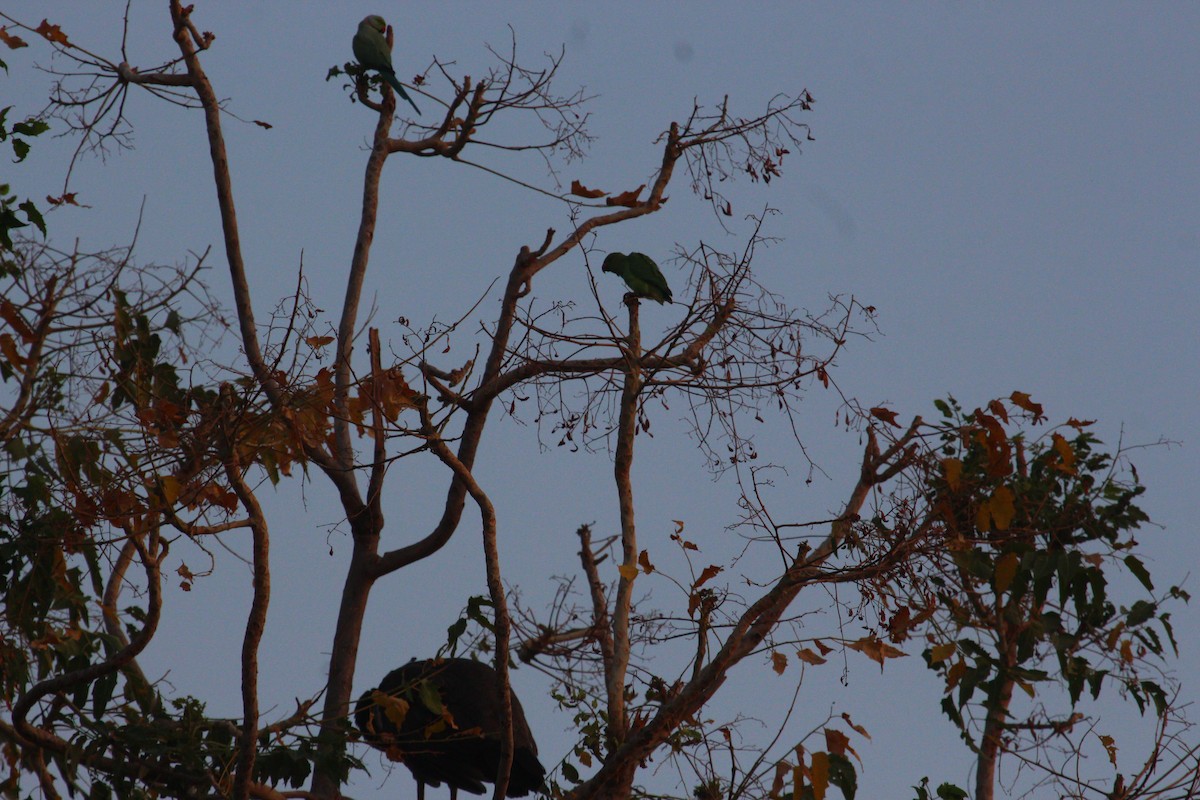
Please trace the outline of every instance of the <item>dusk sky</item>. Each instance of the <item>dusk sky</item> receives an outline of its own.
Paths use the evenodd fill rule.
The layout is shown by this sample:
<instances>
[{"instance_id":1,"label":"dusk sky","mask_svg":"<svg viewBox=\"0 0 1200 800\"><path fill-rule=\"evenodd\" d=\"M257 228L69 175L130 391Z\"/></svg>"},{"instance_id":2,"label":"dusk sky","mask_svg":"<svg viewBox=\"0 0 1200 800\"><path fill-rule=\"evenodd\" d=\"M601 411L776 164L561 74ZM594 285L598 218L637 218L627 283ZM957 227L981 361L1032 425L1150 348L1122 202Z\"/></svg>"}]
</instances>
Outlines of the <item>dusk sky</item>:
<instances>
[{"instance_id":1,"label":"dusk sky","mask_svg":"<svg viewBox=\"0 0 1200 800\"><path fill-rule=\"evenodd\" d=\"M485 43L539 67L565 47L558 90L587 89L593 144L585 160L560 167L560 179L620 192L648 182L661 160L655 138L697 102L710 105L727 96L734 115L753 117L777 94L812 93L811 143L786 157L770 185L738 179L728 231L679 175L663 212L604 230L596 248L653 254L674 286L687 277L670 259L675 246L740 250L748 231L743 215L776 208L764 232L779 239L754 262L759 280L797 306L817 311L839 294L876 308L877 333L850 341L833 375L842 391L867 406L886 405L907 421L950 393L970 409L1019 389L1043 404L1052 422L1089 418L1108 447L1163 444L1132 451L1152 523L1138 536L1158 587L1182 584L1194 594L1199 545L1190 497L1200 472L1200 46L1200 4L1032 3L812 4L644 3L200 3L193 18L217 37L203 64L231 114L224 123L258 320L289 296L302 263L315 304L337 319L358 220L363 170L375 117L325 73L351 59L350 41L360 17L377 12L398 27L393 62L406 83L436 58L478 78L493 62ZM396 319L453 321L485 297L473 319L493 317L504 279L519 248L571 227L565 204L459 163L395 155L387 163L366 298L384 338L401 336ZM232 307L201 113L165 104L136 89L129 93L134 149L79 160L69 185L85 206L49 214L50 237L62 248L127 244L145 205L135 257L142 262L179 263L213 245L208 283ZM620 530L608 452L566 453L526 415L522 423L493 418L477 471L497 502L506 579L539 611L554 597L551 576L576 574L577 525L592 522L599 538ZM880 665L855 657L809 672L788 732L796 739L832 712L847 712L873 736L858 744L860 797L903 797L923 775L968 786L971 755L938 709L940 686L913 648L909 657ZM351 541L327 482L318 475L261 492L272 505L274 596L263 649L265 719L285 715L321 686ZM375 586L359 661L356 694L409 658L432 655L469 595L486 594L477 514L468 514L451 543L434 557ZM239 714L238 661L249 583L247 567L217 549L215 573L186 593L170 585L163 629L144 659L147 672L207 701L212 714ZM736 486L712 479L677 412L659 410L653 436L638 439L638 513L643 546L667 559L675 519L696 539L735 552ZM800 409L800 436L819 470L811 474L783 425L771 421L759 439L762 460L789 466L776 480L772 501L783 516L802 522L836 515L856 475L861 436L836 425L840 398L817 387ZM425 534L440 512L446 472L428 459L397 464L387 507L389 550ZM119 62L122 3L5 3L5 13L34 26L45 15L87 50ZM766 657L741 664L713 712L759 715L768 736L796 675L775 676ZM40 40L4 55L3 100L11 119L43 109L50 80L33 66L67 66ZM525 666L512 676L550 769L573 742L571 717L551 703L549 677ZM74 140L41 137L26 162L3 175L21 196L59 195ZM146 69L176 56L165 3L138 2L131 20L127 60ZM583 258L573 254L536 278L534 300L593 304ZM371 754L347 793L362 800L411 795L412 778ZM1200 607L1175 614L1186 699L1200 699L1189 665L1200 659ZM466 157L541 186L552 186L538 157L476 151ZM828 597L801 593L796 611L812 610L814 636L838 633ZM434 73L417 102L430 125L450 93ZM452 338L451 367L474 353L478 323ZM623 287L593 264L604 304L618 309ZM643 328L679 318L673 308L643 305ZM503 128L512 142L545 134L524 122ZM1120 750L1125 773L1141 763L1133 737ZM651 601L675 602L670 587L649 578ZM171 553L200 573L207 556ZM670 773L644 781L675 792Z\"/></svg>"}]
</instances>

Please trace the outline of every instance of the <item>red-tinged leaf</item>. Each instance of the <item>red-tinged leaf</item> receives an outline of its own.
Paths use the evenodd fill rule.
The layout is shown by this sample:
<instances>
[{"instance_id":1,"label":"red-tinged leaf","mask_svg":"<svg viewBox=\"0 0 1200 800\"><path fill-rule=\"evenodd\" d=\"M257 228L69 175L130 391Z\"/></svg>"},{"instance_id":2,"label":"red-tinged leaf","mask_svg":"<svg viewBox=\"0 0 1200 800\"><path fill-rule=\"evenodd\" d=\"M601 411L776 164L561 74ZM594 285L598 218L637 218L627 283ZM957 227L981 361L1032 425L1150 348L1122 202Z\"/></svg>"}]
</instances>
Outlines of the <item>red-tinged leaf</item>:
<instances>
[{"instance_id":1,"label":"red-tinged leaf","mask_svg":"<svg viewBox=\"0 0 1200 800\"><path fill-rule=\"evenodd\" d=\"M58 25L51 24L44 18L40 25L34 31L49 41L64 46L69 46L69 42L66 36Z\"/></svg>"},{"instance_id":2,"label":"red-tinged leaf","mask_svg":"<svg viewBox=\"0 0 1200 800\"><path fill-rule=\"evenodd\" d=\"M676 527L675 534L681 534L685 527L684 521L680 520L672 520Z\"/></svg>"},{"instance_id":3,"label":"red-tinged leaf","mask_svg":"<svg viewBox=\"0 0 1200 800\"><path fill-rule=\"evenodd\" d=\"M317 348L325 346L333 342L335 338L332 336L310 336L305 339L305 341L310 347Z\"/></svg>"},{"instance_id":4,"label":"red-tinged leaf","mask_svg":"<svg viewBox=\"0 0 1200 800\"><path fill-rule=\"evenodd\" d=\"M638 558L638 564L646 575L654 572L655 568L650 562L648 557L648 553L646 550L642 550Z\"/></svg>"},{"instance_id":5,"label":"red-tinged leaf","mask_svg":"<svg viewBox=\"0 0 1200 800\"><path fill-rule=\"evenodd\" d=\"M833 652L833 648L825 645L821 640L818 639L813 642L814 644L820 652L822 656L828 655L829 653Z\"/></svg>"},{"instance_id":6,"label":"red-tinged leaf","mask_svg":"<svg viewBox=\"0 0 1200 800\"><path fill-rule=\"evenodd\" d=\"M1079 420L1073 417L1072 417L1067 420L1065 424L1082 431L1085 428L1095 424L1096 420Z\"/></svg>"},{"instance_id":7,"label":"red-tinged leaf","mask_svg":"<svg viewBox=\"0 0 1200 800\"><path fill-rule=\"evenodd\" d=\"M28 46L28 43L19 37L7 32L7 26L0 28L0 40L11 49L17 49Z\"/></svg>"},{"instance_id":8,"label":"red-tinged leaf","mask_svg":"<svg viewBox=\"0 0 1200 800\"><path fill-rule=\"evenodd\" d=\"M692 587L693 591L698 588L710 580L723 571L722 567L714 565L710 565L702 571L700 576L695 582Z\"/></svg>"},{"instance_id":9,"label":"red-tinged leaf","mask_svg":"<svg viewBox=\"0 0 1200 800\"><path fill-rule=\"evenodd\" d=\"M1043 412L1043 406L1039 403L1032 401L1030 395L1024 392L1014 391L1009 398L1012 403L1033 415L1035 423L1046 418Z\"/></svg>"},{"instance_id":10,"label":"red-tinged leaf","mask_svg":"<svg viewBox=\"0 0 1200 800\"><path fill-rule=\"evenodd\" d=\"M64 205L81 206L77 201L77 193L71 192L57 197L47 196L45 201L54 206Z\"/></svg>"},{"instance_id":11,"label":"red-tinged leaf","mask_svg":"<svg viewBox=\"0 0 1200 800\"><path fill-rule=\"evenodd\" d=\"M872 738L865 728L852 722L852 721L848 713L844 712L840 716L849 727L864 737L868 739Z\"/></svg>"},{"instance_id":12,"label":"red-tinged leaf","mask_svg":"<svg viewBox=\"0 0 1200 800\"><path fill-rule=\"evenodd\" d=\"M1007 424L1009 421L1007 411L1001 402L998 400L993 399L988 404L988 409L996 416L1002 420Z\"/></svg>"},{"instance_id":13,"label":"red-tinged leaf","mask_svg":"<svg viewBox=\"0 0 1200 800\"><path fill-rule=\"evenodd\" d=\"M894 643L899 643L904 641L908 638L908 634L913 626L911 618L911 608L906 606L899 609L887 622L887 626L889 633L889 639Z\"/></svg>"},{"instance_id":14,"label":"red-tinged leaf","mask_svg":"<svg viewBox=\"0 0 1200 800\"><path fill-rule=\"evenodd\" d=\"M273 125L264 121L258 120L253 120L254 124L264 129L269 130L273 128Z\"/></svg>"},{"instance_id":15,"label":"red-tinged leaf","mask_svg":"<svg viewBox=\"0 0 1200 800\"><path fill-rule=\"evenodd\" d=\"M811 665L818 665L826 663L828 661L810 649L807 648L796 652L796 656L802 661Z\"/></svg>"},{"instance_id":16,"label":"red-tinged leaf","mask_svg":"<svg viewBox=\"0 0 1200 800\"><path fill-rule=\"evenodd\" d=\"M727 200L725 204L721 209L722 213L727 216L732 216L732 210L731 201Z\"/></svg>"},{"instance_id":17,"label":"red-tinged leaf","mask_svg":"<svg viewBox=\"0 0 1200 800\"><path fill-rule=\"evenodd\" d=\"M897 420L898 416L897 412L892 411L883 407L873 407L868 410L872 416L882 421L895 427L901 427Z\"/></svg>"},{"instance_id":18,"label":"red-tinged leaf","mask_svg":"<svg viewBox=\"0 0 1200 800\"><path fill-rule=\"evenodd\" d=\"M787 656L777 651L771 652L772 668L776 674L782 675L786 669L787 665Z\"/></svg>"},{"instance_id":19,"label":"red-tinged leaf","mask_svg":"<svg viewBox=\"0 0 1200 800\"><path fill-rule=\"evenodd\" d=\"M638 197L645 186L645 183L633 190L624 192L606 199L606 204L610 206L614 206L635 207L639 205Z\"/></svg>"},{"instance_id":20,"label":"red-tinged leaf","mask_svg":"<svg viewBox=\"0 0 1200 800\"><path fill-rule=\"evenodd\" d=\"M850 745L848 736L843 732L834 728L825 728L824 731L826 742L826 746L829 753L837 755L845 755L846 751L858 756Z\"/></svg>"},{"instance_id":21,"label":"red-tinged leaf","mask_svg":"<svg viewBox=\"0 0 1200 800\"><path fill-rule=\"evenodd\" d=\"M572 181L570 190L570 194L590 199L600 198L608 193L603 190L586 188L578 179Z\"/></svg>"}]
</instances>

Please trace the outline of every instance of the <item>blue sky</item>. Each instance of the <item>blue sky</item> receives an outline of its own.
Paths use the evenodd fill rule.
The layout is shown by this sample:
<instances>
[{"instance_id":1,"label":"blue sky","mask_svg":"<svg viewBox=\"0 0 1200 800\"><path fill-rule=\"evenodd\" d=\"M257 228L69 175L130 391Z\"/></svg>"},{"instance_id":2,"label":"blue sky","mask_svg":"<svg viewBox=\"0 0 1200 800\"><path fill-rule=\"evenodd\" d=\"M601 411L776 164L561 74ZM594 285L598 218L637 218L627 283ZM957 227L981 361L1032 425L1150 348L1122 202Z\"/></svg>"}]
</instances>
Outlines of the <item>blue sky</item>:
<instances>
[{"instance_id":1,"label":"blue sky","mask_svg":"<svg viewBox=\"0 0 1200 800\"><path fill-rule=\"evenodd\" d=\"M755 264L763 281L801 307L821 308L829 294L849 294L878 309L879 336L850 342L835 375L844 391L868 405L885 403L905 417L931 411L930 400L951 392L969 407L1020 389L1044 404L1052 419L1088 418L1108 444L1176 443L1134 453L1153 526L1140 537L1160 586L1185 581L1199 555L1190 497L1200 466L1198 454L1200 253L1200 6L1180 4L1042 3L980 4L427 4L399 6L264 2L198 4L196 20L218 36L205 67L233 114L274 127L224 121L259 320L290 290L302 259L315 303L331 313L340 308L373 116L324 73L350 59L349 40L361 16L378 12L399 25L394 60L402 79L421 71L434 56L477 78L490 63L483 43L507 48L511 23L520 53L534 63L566 46L559 87L593 93L590 158L563 168L562 178L617 191L644 183L658 164L655 136L692 107L728 95L735 114L754 115L776 93L812 92L814 141L784 161L781 180L735 187L735 228L727 235L680 180L664 212L605 232L599 248L655 254L677 282L667 258L675 244L738 248L741 213L779 208L766 233L781 239ZM562 205L461 165L394 156L387 165L367 293L386 338L390 320L455 319L510 267L517 250L569 225ZM202 119L134 91L129 106L136 149L79 163L71 187L90 208L55 212L48 220L56 241L99 248L128 240L144 200L139 259L172 263L214 244L210 283L229 296ZM538 609L554 589L546 575L574 572L574 528L594 521L599 535L616 530L608 457L539 449L535 429L496 419L478 469L498 502L507 576ZM349 543L334 499L319 478L274 492L274 595L264 652L265 695L281 714L320 685ZM923 775L966 783L969 755L937 712L938 686L912 658L879 668L863 659L806 679L798 735L830 710L847 711L874 736L860 752L862 796L898 796ZM375 588L356 685L362 689L411 656L431 653L467 596L484 592L476 520L469 516L445 552ZM146 668L229 715L238 710L236 658L248 578L238 562L218 554L218 571L188 594L172 591L170 615ZM733 486L711 482L685 429L664 414L655 438L639 443L639 524L651 553L666 551L675 518L719 553L735 515ZM808 487L794 447L768 429L762 439L766 458L796 467L776 486L776 502L794 519L819 519L838 506L854 477L859 437L835 427L836 399L815 392L802 412L801 434L824 473ZM426 462L402 463L390 475L397 492L386 508L393 547L427 531L446 478ZM14 5L7 12L32 23L48 14L79 44L116 60L121 4L61 3L48 12ZM569 716L553 710L543 676L524 668L514 677L549 765L569 746ZM44 105L48 51L36 45L5 54L4 104L29 113ZM149 66L174 56L165 5L137 3L131 26L130 63ZM38 196L60 192L68 141L38 141L27 164L5 171L19 191ZM582 258L568 256L534 283L537 299L589 298ZM769 667L763 663L742 665L716 711L754 707L768 697ZM411 790L407 773L376 770L353 787L354 797L384 797ZM1199 659L1200 617L1184 608L1176 621L1185 665ZM526 180L546 183L540 161L476 153ZM465 330L449 358L466 357L475 342ZM813 630L836 633L836 621L817 613ZM622 289L602 281L602 297L615 307ZM822 610L825 597L800 597L801 610ZM429 122L438 102L415 96Z\"/></svg>"}]
</instances>

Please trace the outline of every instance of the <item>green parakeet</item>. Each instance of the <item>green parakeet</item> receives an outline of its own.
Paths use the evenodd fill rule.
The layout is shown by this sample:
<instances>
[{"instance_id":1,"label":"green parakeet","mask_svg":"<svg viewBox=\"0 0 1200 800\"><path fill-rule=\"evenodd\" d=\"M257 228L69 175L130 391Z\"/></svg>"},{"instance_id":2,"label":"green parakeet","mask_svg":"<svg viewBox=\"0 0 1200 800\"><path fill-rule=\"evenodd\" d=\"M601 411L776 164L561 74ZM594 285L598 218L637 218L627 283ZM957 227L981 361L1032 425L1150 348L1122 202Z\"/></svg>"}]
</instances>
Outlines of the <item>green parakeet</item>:
<instances>
[{"instance_id":1,"label":"green parakeet","mask_svg":"<svg viewBox=\"0 0 1200 800\"><path fill-rule=\"evenodd\" d=\"M661 304L672 302L672 292L658 266L650 257L638 252L632 252L627 255L619 253L610 253L603 262L602 271L620 275L636 297L652 299Z\"/></svg>"},{"instance_id":2,"label":"green parakeet","mask_svg":"<svg viewBox=\"0 0 1200 800\"><path fill-rule=\"evenodd\" d=\"M360 23L352 41L352 48L355 57L363 67L377 71L392 87L398 95L411 104L418 115L420 111L397 78L392 63L390 48L384 35L386 23L383 17L376 15L371 15L364 18Z\"/></svg>"}]
</instances>

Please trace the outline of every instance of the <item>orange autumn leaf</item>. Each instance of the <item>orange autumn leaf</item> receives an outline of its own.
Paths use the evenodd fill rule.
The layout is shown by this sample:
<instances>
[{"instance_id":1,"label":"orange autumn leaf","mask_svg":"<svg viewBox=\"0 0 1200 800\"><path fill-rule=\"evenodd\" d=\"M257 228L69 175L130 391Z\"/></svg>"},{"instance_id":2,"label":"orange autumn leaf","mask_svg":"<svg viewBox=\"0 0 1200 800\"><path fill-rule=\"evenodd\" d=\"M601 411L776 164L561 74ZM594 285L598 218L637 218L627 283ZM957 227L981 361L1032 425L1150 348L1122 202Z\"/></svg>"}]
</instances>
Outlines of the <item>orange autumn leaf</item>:
<instances>
[{"instance_id":1,"label":"orange autumn leaf","mask_svg":"<svg viewBox=\"0 0 1200 800\"><path fill-rule=\"evenodd\" d=\"M0 317L11 326L26 344L32 343L35 337L33 330L28 326L18 309L8 300L8 299L0 300Z\"/></svg>"},{"instance_id":2,"label":"orange autumn leaf","mask_svg":"<svg viewBox=\"0 0 1200 800\"><path fill-rule=\"evenodd\" d=\"M787 656L777 651L771 652L772 667L775 673L782 675L786 669L787 665Z\"/></svg>"},{"instance_id":3,"label":"orange autumn leaf","mask_svg":"<svg viewBox=\"0 0 1200 800\"><path fill-rule=\"evenodd\" d=\"M797 651L796 655L800 660L812 665L818 665L826 663L828 661L816 653L812 650L807 648L802 650Z\"/></svg>"},{"instance_id":4,"label":"orange autumn leaf","mask_svg":"<svg viewBox=\"0 0 1200 800\"><path fill-rule=\"evenodd\" d=\"M692 587L693 590L698 588L710 580L718 574L723 571L723 568L715 565L708 565L702 572L699 578L694 583Z\"/></svg>"},{"instance_id":5,"label":"orange autumn leaf","mask_svg":"<svg viewBox=\"0 0 1200 800\"><path fill-rule=\"evenodd\" d=\"M895 427L901 427L897 420L898 413L882 407L873 407L868 410L872 416L885 422Z\"/></svg>"},{"instance_id":6,"label":"orange autumn leaf","mask_svg":"<svg viewBox=\"0 0 1200 800\"><path fill-rule=\"evenodd\" d=\"M645 183L633 190L624 192L606 199L606 204L610 206L616 206L635 207L639 205L638 197L645 186Z\"/></svg>"},{"instance_id":7,"label":"orange autumn leaf","mask_svg":"<svg viewBox=\"0 0 1200 800\"><path fill-rule=\"evenodd\" d=\"M845 644L851 649L861 652L869 658L880 663L882 669L886 659L904 657L906 653L878 639L876 635L872 634L861 639Z\"/></svg>"},{"instance_id":8,"label":"orange autumn leaf","mask_svg":"<svg viewBox=\"0 0 1200 800\"><path fill-rule=\"evenodd\" d=\"M604 190L594 189L590 189L584 186L579 180L576 179L571 182L570 194L590 199L595 199L603 196L608 193Z\"/></svg>"},{"instance_id":9,"label":"orange autumn leaf","mask_svg":"<svg viewBox=\"0 0 1200 800\"><path fill-rule=\"evenodd\" d=\"M1045 419L1043 412L1043 406L1039 403L1033 402L1030 395L1024 392L1014 391L1009 398L1012 403L1017 406L1032 414L1035 422Z\"/></svg>"},{"instance_id":10,"label":"orange autumn leaf","mask_svg":"<svg viewBox=\"0 0 1200 800\"><path fill-rule=\"evenodd\" d=\"M656 568L650 563L647 550L642 550L638 558L638 563L645 574L651 574Z\"/></svg>"},{"instance_id":11,"label":"orange autumn leaf","mask_svg":"<svg viewBox=\"0 0 1200 800\"><path fill-rule=\"evenodd\" d=\"M69 46L69 42L66 36L58 25L51 24L44 18L40 25L34 31L48 40L48 41L65 46Z\"/></svg>"},{"instance_id":12,"label":"orange autumn leaf","mask_svg":"<svg viewBox=\"0 0 1200 800\"><path fill-rule=\"evenodd\" d=\"M28 43L19 37L7 32L7 26L0 28L0 41L7 45L11 49L17 49L28 46Z\"/></svg>"}]
</instances>

